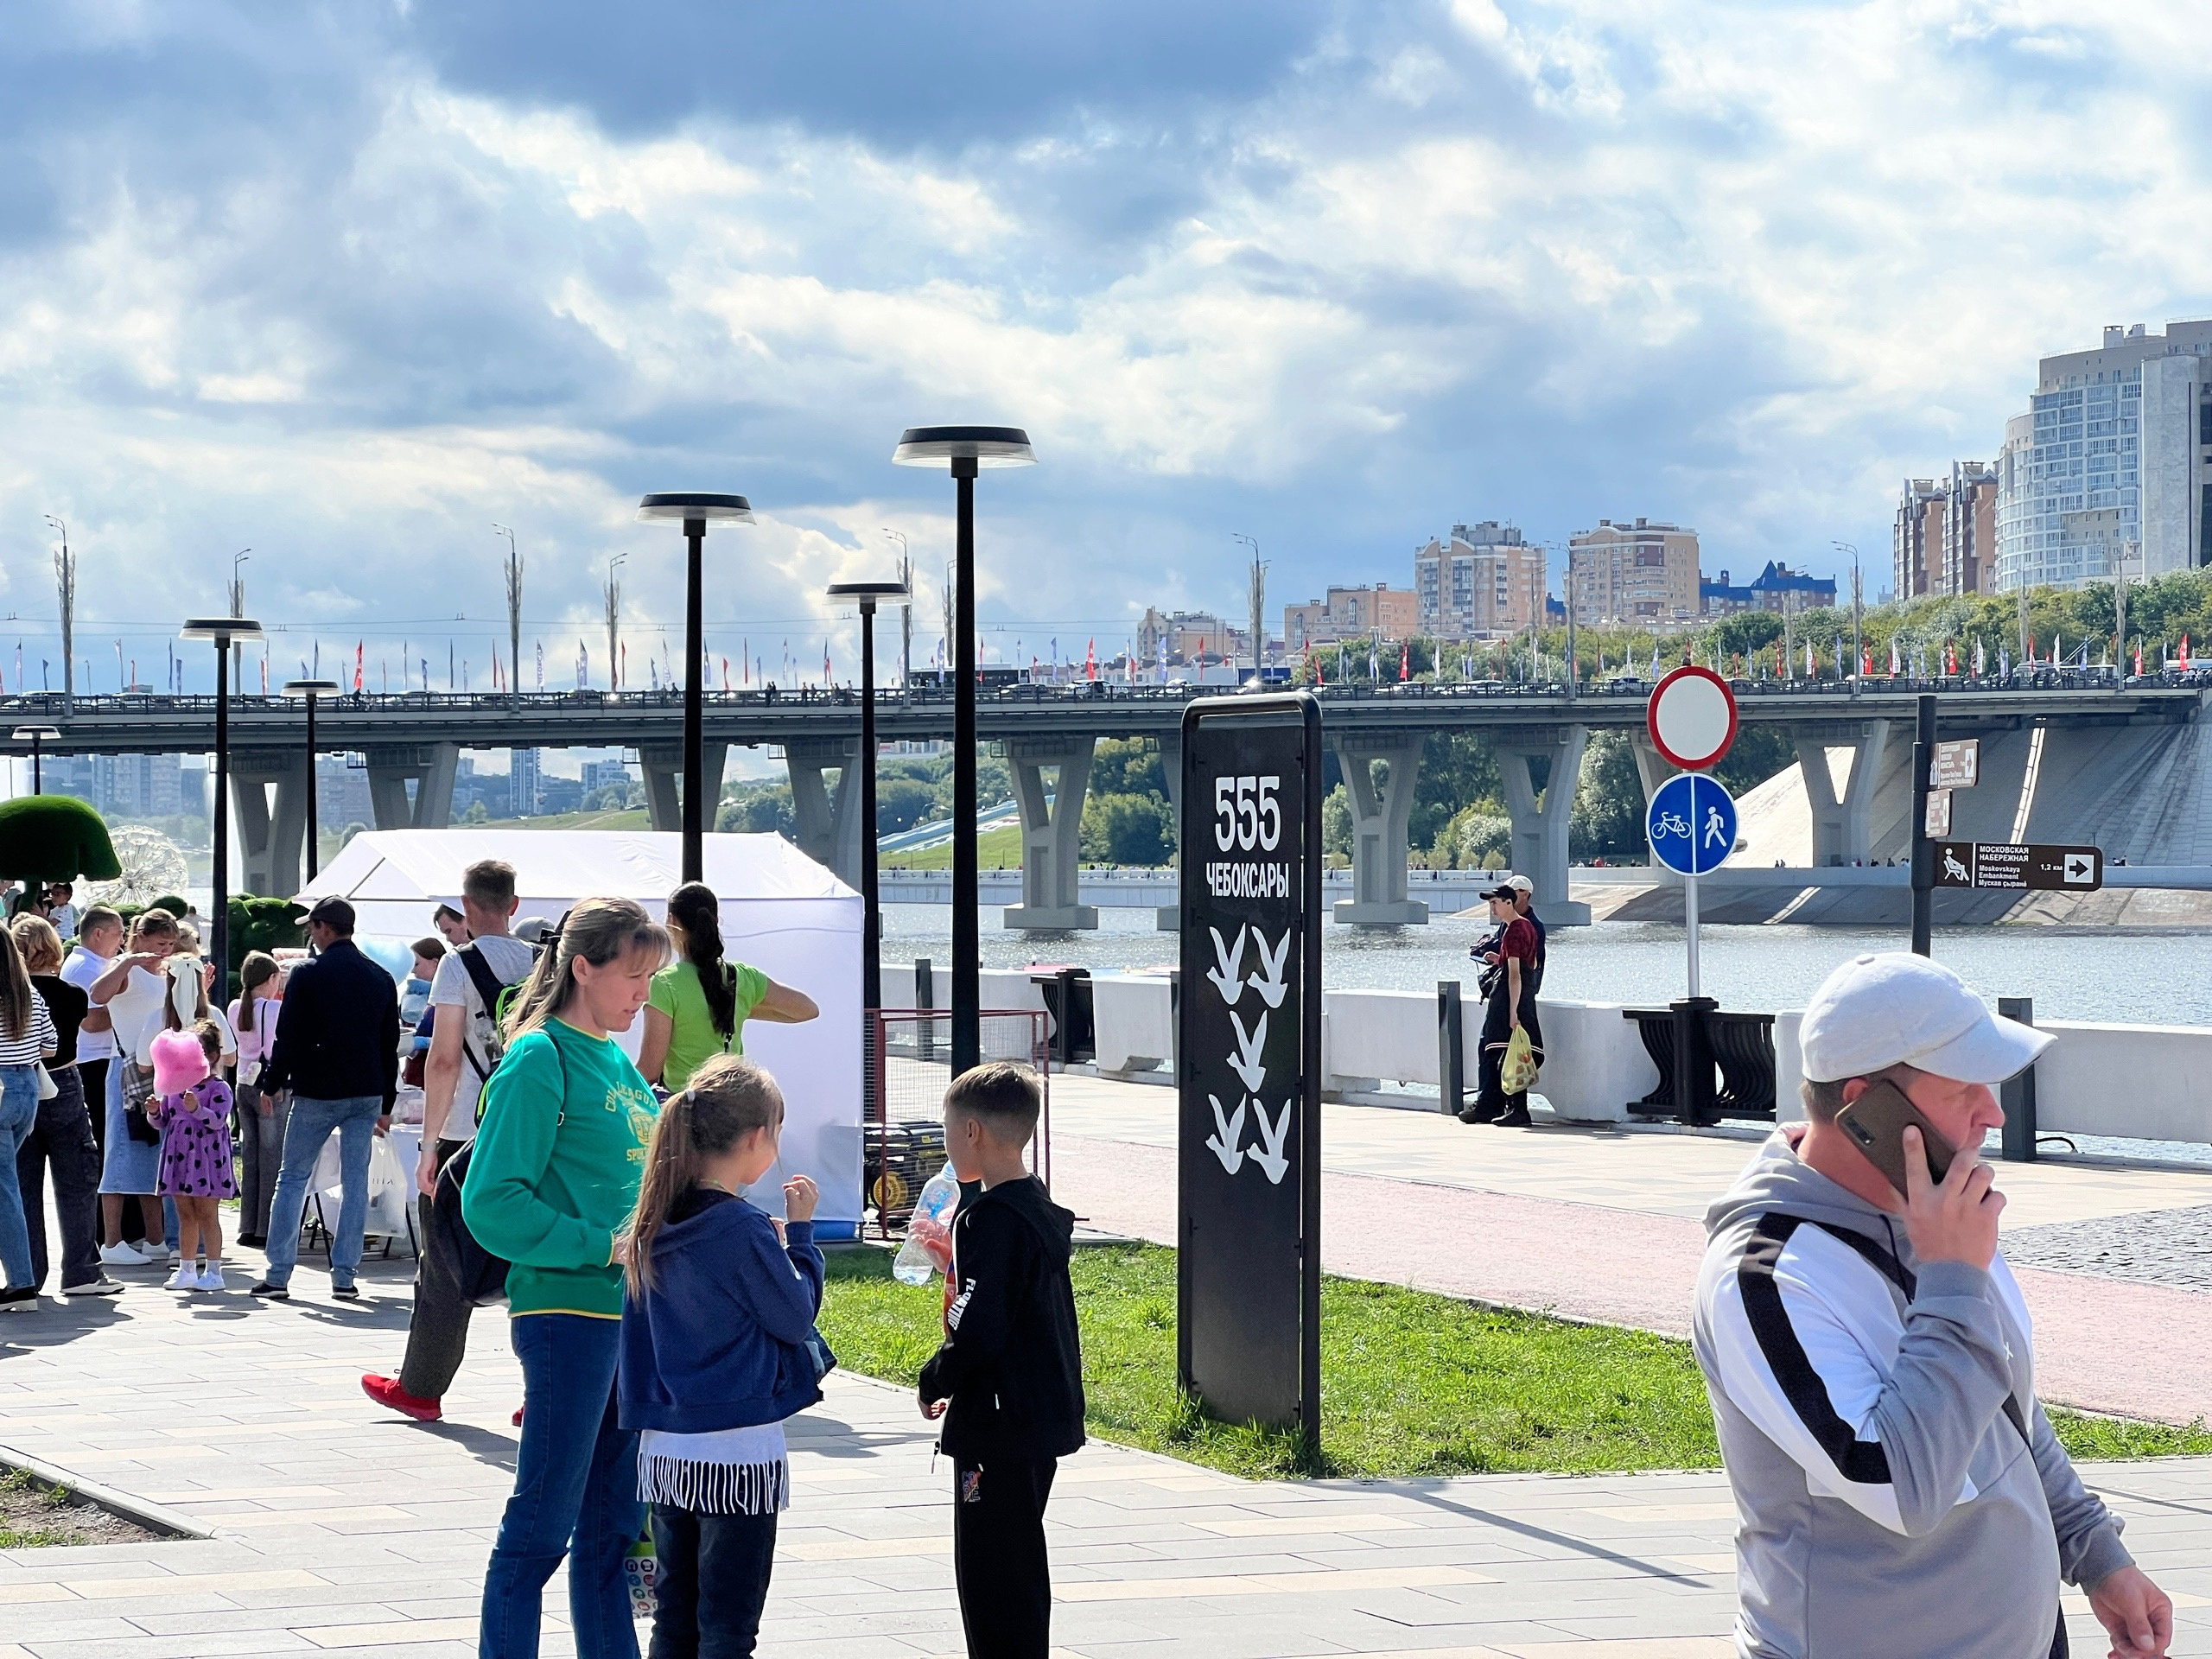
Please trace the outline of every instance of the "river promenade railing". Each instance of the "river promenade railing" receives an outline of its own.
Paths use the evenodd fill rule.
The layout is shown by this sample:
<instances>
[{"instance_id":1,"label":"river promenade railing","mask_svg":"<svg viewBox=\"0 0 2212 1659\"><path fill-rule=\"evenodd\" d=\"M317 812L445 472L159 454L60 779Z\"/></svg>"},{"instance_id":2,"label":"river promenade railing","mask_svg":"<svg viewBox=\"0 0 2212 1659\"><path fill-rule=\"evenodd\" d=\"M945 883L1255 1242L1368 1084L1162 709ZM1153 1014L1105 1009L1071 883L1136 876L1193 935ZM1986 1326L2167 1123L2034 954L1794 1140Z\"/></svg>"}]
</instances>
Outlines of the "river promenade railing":
<instances>
[{"instance_id":1,"label":"river promenade railing","mask_svg":"<svg viewBox=\"0 0 2212 1659\"><path fill-rule=\"evenodd\" d=\"M2056 1039L2035 1069L2036 1128L2039 1133L2212 1146L2212 1092L2202 1081L2212 1070L2212 1028L2065 1020L2037 1022ZM1324 995L1324 1095L1340 1100L1389 1101L1391 1085L1435 1088L1442 1084L1438 997L1433 993L1346 989ZM1594 1124L1633 1122L1633 1106L1659 1090L1659 1073L1624 1004L1539 1000L1548 1057L1535 1094L1562 1118ZM1174 1077L1175 987L1166 975L1101 974L1090 979L1093 1054L1101 1075L1166 1084ZM1785 1122L1800 1116L1799 1010L1779 1010L1773 1024L1777 1116ZM985 1007L1012 1009L1046 1007L1049 976L1024 970L986 970L982 992ZM1471 985L1460 1006L1461 1042L1471 1092L1484 1010ZM914 969L887 963L883 970L886 1006L917 1007ZM1421 1097L1401 1093L1392 1103L1415 1105Z\"/></svg>"}]
</instances>

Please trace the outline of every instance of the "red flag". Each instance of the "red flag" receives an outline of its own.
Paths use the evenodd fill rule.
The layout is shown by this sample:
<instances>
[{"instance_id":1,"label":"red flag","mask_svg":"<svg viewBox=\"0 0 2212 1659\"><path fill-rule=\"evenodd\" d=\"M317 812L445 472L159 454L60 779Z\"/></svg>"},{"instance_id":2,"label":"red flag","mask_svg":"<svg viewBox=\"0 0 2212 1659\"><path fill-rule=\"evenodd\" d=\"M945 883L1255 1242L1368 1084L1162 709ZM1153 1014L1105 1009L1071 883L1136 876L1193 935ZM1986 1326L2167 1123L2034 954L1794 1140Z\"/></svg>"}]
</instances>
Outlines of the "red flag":
<instances>
[{"instance_id":1,"label":"red flag","mask_svg":"<svg viewBox=\"0 0 2212 1659\"><path fill-rule=\"evenodd\" d=\"M1401 683L1409 680L1409 642L1402 642Z\"/></svg>"},{"instance_id":2,"label":"red flag","mask_svg":"<svg viewBox=\"0 0 2212 1659\"><path fill-rule=\"evenodd\" d=\"M358 693L364 690L365 642L357 642L356 664L353 682L353 690Z\"/></svg>"},{"instance_id":3,"label":"red flag","mask_svg":"<svg viewBox=\"0 0 2212 1659\"><path fill-rule=\"evenodd\" d=\"M1095 681L1097 677L1097 671L1095 637L1088 642L1086 659L1086 679Z\"/></svg>"},{"instance_id":4,"label":"red flag","mask_svg":"<svg viewBox=\"0 0 2212 1659\"><path fill-rule=\"evenodd\" d=\"M2179 666L2183 671L2187 671L2190 665L2190 637L2185 632L2179 641Z\"/></svg>"}]
</instances>

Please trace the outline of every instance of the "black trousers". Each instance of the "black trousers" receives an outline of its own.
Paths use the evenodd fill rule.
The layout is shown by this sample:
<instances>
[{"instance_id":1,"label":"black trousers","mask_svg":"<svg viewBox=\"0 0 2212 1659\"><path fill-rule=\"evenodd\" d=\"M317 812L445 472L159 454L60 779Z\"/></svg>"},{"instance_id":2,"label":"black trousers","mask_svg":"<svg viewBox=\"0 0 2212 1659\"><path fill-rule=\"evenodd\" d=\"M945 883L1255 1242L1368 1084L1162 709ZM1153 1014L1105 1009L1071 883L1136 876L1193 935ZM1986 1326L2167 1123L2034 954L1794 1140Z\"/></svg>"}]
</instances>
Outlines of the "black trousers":
<instances>
[{"instance_id":1,"label":"black trousers","mask_svg":"<svg viewBox=\"0 0 2212 1659\"><path fill-rule=\"evenodd\" d=\"M439 1400L450 1386L465 1357L469 1320L475 1308L461 1293L450 1265L432 1243L439 1235L432 1224L434 1200L418 1194L418 1267L408 1339L399 1378L401 1389L418 1398ZM467 1142L441 1138L430 1151L438 1171Z\"/></svg>"},{"instance_id":2,"label":"black trousers","mask_svg":"<svg viewBox=\"0 0 2212 1659\"><path fill-rule=\"evenodd\" d=\"M1510 1113L1525 1113L1529 1108L1526 1090L1510 1095L1503 1091L1501 1080L1503 1052L1510 1036L1511 1023L1507 991L1501 978L1501 985L1488 1001L1478 1058L1478 1093L1471 1115L1485 1119ZM1540 1065L1543 1056L1543 1040L1537 1013L1535 987L1525 976L1519 1014Z\"/></svg>"},{"instance_id":3,"label":"black trousers","mask_svg":"<svg viewBox=\"0 0 2212 1659\"><path fill-rule=\"evenodd\" d=\"M18 1148L16 1173L29 1236L35 1287L44 1287L49 1266L43 1193L47 1173L50 1167L64 1256L60 1282L64 1289L91 1283L103 1277L98 1253L98 1191L102 1165L77 1069L67 1066L52 1072L58 1091L54 1097L39 1103L33 1128Z\"/></svg>"},{"instance_id":4,"label":"black trousers","mask_svg":"<svg viewBox=\"0 0 2212 1659\"><path fill-rule=\"evenodd\" d=\"M955 1573L969 1659L1047 1659L1052 1596L1043 1516L1057 1471L1056 1459L994 1458L986 1464L956 1459L953 1535Z\"/></svg>"},{"instance_id":5,"label":"black trousers","mask_svg":"<svg viewBox=\"0 0 2212 1659\"><path fill-rule=\"evenodd\" d=\"M658 1563L657 1604L649 1659L748 1659L753 1655L773 1562L778 1517L773 1511L760 1516L702 1516L672 1505L654 1503L650 1521Z\"/></svg>"}]
</instances>

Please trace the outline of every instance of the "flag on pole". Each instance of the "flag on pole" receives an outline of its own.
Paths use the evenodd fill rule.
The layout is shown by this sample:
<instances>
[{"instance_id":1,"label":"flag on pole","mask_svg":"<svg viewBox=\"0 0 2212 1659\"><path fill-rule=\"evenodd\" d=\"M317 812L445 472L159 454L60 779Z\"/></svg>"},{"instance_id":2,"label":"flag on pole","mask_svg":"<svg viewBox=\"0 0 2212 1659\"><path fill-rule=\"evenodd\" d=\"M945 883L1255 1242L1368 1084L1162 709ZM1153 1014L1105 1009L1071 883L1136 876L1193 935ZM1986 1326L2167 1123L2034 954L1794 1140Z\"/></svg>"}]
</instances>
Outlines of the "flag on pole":
<instances>
[{"instance_id":1,"label":"flag on pole","mask_svg":"<svg viewBox=\"0 0 2212 1659\"><path fill-rule=\"evenodd\" d=\"M2189 634L2185 632L2182 635L2179 644L2178 664L2181 671L2187 673L2190 667L2190 645Z\"/></svg>"},{"instance_id":2,"label":"flag on pole","mask_svg":"<svg viewBox=\"0 0 2212 1659\"><path fill-rule=\"evenodd\" d=\"M824 638L823 676L825 687L831 683L833 674L829 643Z\"/></svg>"},{"instance_id":3,"label":"flag on pole","mask_svg":"<svg viewBox=\"0 0 2212 1659\"><path fill-rule=\"evenodd\" d=\"M353 679L353 690L357 694L364 690L365 651L365 641L357 642L356 659Z\"/></svg>"},{"instance_id":4,"label":"flag on pole","mask_svg":"<svg viewBox=\"0 0 2212 1659\"><path fill-rule=\"evenodd\" d=\"M1402 642L1402 656L1399 678L1402 683L1409 680L1409 642Z\"/></svg>"},{"instance_id":5,"label":"flag on pole","mask_svg":"<svg viewBox=\"0 0 2212 1659\"><path fill-rule=\"evenodd\" d=\"M1097 677L1095 636L1088 642L1086 657L1085 677L1087 681L1095 681Z\"/></svg>"},{"instance_id":6,"label":"flag on pole","mask_svg":"<svg viewBox=\"0 0 2212 1659\"><path fill-rule=\"evenodd\" d=\"M722 690L727 694L730 690L728 658L725 654L721 659Z\"/></svg>"},{"instance_id":7,"label":"flag on pole","mask_svg":"<svg viewBox=\"0 0 2212 1659\"><path fill-rule=\"evenodd\" d=\"M544 651L542 639L536 645L536 688L542 692L544 688Z\"/></svg>"}]
</instances>

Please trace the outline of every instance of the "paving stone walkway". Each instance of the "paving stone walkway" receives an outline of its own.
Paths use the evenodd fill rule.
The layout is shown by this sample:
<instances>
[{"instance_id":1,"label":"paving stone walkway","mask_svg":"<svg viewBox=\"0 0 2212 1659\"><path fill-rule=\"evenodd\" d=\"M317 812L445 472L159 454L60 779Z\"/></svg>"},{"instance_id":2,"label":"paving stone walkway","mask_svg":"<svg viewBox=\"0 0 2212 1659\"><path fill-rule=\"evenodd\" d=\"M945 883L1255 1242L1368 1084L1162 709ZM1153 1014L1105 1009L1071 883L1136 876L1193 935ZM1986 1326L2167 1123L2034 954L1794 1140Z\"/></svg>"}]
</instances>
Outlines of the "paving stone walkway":
<instances>
[{"instance_id":1,"label":"paving stone walkway","mask_svg":"<svg viewBox=\"0 0 2212 1659\"><path fill-rule=\"evenodd\" d=\"M2199 1205L2024 1228L2006 1236L2005 1255L2012 1263L2202 1292L2212 1292L2212 1205Z\"/></svg>"},{"instance_id":2,"label":"paving stone walkway","mask_svg":"<svg viewBox=\"0 0 2212 1659\"><path fill-rule=\"evenodd\" d=\"M181 1299L156 1289L143 1273L118 1302L60 1307L0 1322L0 1443L176 1511L213 1536L112 1547L0 1552L0 1659L225 1659L233 1655L346 1653L369 1659L461 1659L473 1653L480 1573L511 1476L518 1382L501 1316L482 1315L445 1424L419 1427L376 1412L358 1392L357 1376L397 1357L408 1305L404 1265L370 1266L360 1306L331 1302L323 1275L303 1268L289 1306L250 1306L243 1294ZM1066 1464L1050 1513L1057 1586L1056 1649L1087 1659L1199 1654L1215 1659L1357 1653L1399 1659L1723 1659L1732 1610L1731 1504L1717 1474L1359 1483L1255 1483L1101 1444ZM785 1519L762 1650L772 1659L908 1659L961 1650L949 1559L949 1474L904 1392L842 1376L792 1427L796 1504ZM2212 1459L2098 1467L2090 1477L2131 1517L2130 1541L2183 1603L2183 1653L2212 1648ZM546 1653L570 1654L556 1580ZM2080 1651L2101 1651L2079 1597L2070 1599Z\"/></svg>"}]
</instances>

